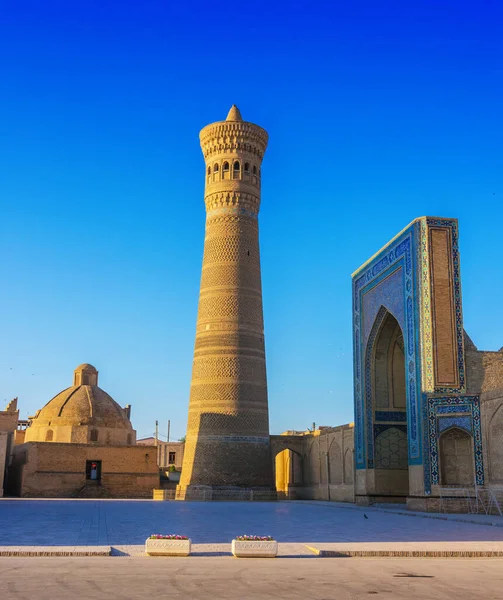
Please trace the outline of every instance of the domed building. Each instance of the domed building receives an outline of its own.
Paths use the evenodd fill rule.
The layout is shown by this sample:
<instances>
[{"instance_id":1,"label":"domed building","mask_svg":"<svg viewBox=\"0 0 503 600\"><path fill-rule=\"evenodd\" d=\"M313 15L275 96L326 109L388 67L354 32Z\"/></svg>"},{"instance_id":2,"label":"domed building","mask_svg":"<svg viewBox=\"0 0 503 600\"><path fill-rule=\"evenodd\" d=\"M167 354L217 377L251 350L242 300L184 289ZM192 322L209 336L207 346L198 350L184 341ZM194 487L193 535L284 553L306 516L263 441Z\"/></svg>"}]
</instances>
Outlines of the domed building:
<instances>
[{"instance_id":1,"label":"domed building","mask_svg":"<svg viewBox=\"0 0 503 600\"><path fill-rule=\"evenodd\" d=\"M117 446L132 445L136 444L136 433L133 429L130 420L130 405L123 408L108 394L98 386L98 371L91 364L83 364L75 369L73 385L59 393L31 418L31 423L25 433L25 442L34 441L110 445Z\"/></svg>"},{"instance_id":2,"label":"domed building","mask_svg":"<svg viewBox=\"0 0 503 600\"><path fill-rule=\"evenodd\" d=\"M108 394L98 386L98 372L94 366L85 363L74 370L73 385L55 396L31 418L25 433L24 442L14 447L14 455L9 471L9 493L23 497L110 497L133 498L152 497L152 490L159 486L159 472L157 464L157 447L136 444L136 433L130 421L130 405L123 408Z\"/></svg>"}]
</instances>

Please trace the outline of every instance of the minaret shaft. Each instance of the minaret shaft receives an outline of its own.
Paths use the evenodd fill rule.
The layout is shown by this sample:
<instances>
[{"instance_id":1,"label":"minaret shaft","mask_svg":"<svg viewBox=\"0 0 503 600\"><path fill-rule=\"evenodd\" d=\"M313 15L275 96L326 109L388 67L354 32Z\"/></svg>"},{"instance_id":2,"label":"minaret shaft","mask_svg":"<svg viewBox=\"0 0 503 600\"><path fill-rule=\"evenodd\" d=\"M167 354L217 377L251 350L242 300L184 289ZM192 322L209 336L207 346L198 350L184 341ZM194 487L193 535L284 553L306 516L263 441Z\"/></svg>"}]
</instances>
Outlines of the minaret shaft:
<instances>
[{"instance_id":1,"label":"minaret shaft","mask_svg":"<svg viewBox=\"0 0 503 600\"><path fill-rule=\"evenodd\" d=\"M201 144L206 163L205 201L207 217L187 431L180 489L203 485L210 486L272 487L272 476L269 443L268 410L258 229L258 215L260 204L260 166L267 143L267 134L262 128L242 120L237 108L233 106L226 121L207 126L201 132Z\"/></svg>"}]
</instances>

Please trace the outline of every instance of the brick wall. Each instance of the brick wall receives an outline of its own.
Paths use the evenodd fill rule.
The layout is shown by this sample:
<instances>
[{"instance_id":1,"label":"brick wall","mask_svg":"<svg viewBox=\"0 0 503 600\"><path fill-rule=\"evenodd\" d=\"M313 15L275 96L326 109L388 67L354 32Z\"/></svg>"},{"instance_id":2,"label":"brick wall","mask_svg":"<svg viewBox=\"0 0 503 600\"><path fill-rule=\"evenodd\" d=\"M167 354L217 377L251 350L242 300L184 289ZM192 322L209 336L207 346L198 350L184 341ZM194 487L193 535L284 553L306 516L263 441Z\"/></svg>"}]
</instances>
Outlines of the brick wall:
<instances>
[{"instance_id":1,"label":"brick wall","mask_svg":"<svg viewBox=\"0 0 503 600\"><path fill-rule=\"evenodd\" d=\"M474 349L468 348L465 353L466 359L467 385L469 394L478 394L503 389L503 352L481 351Z\"/></svg>"},{"instance_id":2,"label":"brick wall","mask_svg":"<svg viewBox=\"0 0 503 600\"><path fill-rule=\"evenodd\" d=\"M290 462L295 472L285 467L289 461L281 461L277 454L275 459L276 479L278 490L292 498L354 502L354 429L352 425L343 425L338 427L321 429L311 433L307 432L299 435L272 436L273 442L273 451L278 448L291 451ZM281 475L277 472L281 466Z\"/></svg>"},{"instance_id":3,"label":"brick wall","mask_svg":"<svg viewBox=\"0 0 503 600\"><path fill-rule=\"evenodd\" d=\"M34 442L29 442L15 447L15 455L13 479L18 481L18 491L22 497L69 497L77 495L86 484L86 461L101 461L101 486L109 497L151 497L152 489L159 486L158 468L156 461L156 448L149 446L116 447L110 446L90 446L86 444L69 444Z\"/></svg>"},{"instance_id":4,"label":"brick wall","mask_svg":"<svg viewBox=\"0 0 503 600\"><path fill-rule=\"evenodd\" d=\"M473 344L467 343L465 352L466 358L467 381L468 393L480 395L483 444L485 475L486 484L495 487L503 487L503 351L479 351Z\"/></svg>"},{"instance_id":5,"label":"brick wall","mask_svg":"<svg viewBox=\"0 0 503 600\"><path fill-rule=\"evenodd\" d=\"M354 459L353 455L354 447L354 427L347 425L317 431L303 439L304 472L304 487L298 491L298 497L304 499L343 501L352 502L354 498Z\"/></svg>"}]
</instances>

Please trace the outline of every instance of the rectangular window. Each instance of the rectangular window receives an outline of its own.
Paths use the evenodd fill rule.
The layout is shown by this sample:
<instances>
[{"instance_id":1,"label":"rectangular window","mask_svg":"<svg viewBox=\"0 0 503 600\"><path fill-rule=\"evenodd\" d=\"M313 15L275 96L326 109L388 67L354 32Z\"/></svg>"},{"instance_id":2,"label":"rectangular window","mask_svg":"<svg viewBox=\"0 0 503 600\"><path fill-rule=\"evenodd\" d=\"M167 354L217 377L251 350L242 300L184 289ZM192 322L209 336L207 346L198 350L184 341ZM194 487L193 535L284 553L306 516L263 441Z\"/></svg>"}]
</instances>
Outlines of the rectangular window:
<instances>
[{"instance_id":1,"label":"rectangular window","mask_svg":"<svg viewBox=\"0 0 503 600\"><path fill-rule=\"evenodd\" d=\"M175 463L176 456L176 452L169 452L169 463L170 465Z\"/></svg>"}]
</instances>

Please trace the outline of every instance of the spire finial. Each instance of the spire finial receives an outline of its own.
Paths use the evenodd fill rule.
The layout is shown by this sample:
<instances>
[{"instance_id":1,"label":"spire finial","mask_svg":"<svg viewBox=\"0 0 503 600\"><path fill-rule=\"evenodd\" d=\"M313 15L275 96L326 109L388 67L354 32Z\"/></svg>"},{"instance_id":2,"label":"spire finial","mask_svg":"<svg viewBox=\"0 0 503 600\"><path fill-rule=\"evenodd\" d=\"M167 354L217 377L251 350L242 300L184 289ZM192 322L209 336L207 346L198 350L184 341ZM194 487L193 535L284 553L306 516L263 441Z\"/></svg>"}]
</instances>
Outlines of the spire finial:
<instances>
[{"instance_id":1,"label":"spire finial","mask_svg":"<svg viewBox=\"0 0 503 600\"><path fill-rule=\"evenodd\" d=\"M227 116L226 121L241 121L243 120L240 112L237 106L233 104L229 111L228 115Z\"/></svg>"}]
</instances>

